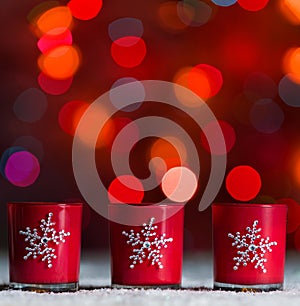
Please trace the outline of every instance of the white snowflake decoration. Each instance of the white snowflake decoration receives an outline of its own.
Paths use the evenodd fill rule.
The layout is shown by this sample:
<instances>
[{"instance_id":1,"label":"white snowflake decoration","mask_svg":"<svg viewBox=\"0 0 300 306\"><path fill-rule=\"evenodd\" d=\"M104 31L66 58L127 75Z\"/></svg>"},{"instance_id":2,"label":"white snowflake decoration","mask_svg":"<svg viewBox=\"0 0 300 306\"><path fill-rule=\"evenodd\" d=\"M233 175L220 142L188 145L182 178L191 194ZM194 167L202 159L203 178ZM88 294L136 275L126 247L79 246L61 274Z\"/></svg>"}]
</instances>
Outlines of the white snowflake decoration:
<instances>
[{"instance_id":1,"label":"white snowflake decoration","mask_svg":"<svg viewBox=\"0 0 300 306\"><path fill-rule=\"evenodd\" d=\"M166 238L166 234L164 232L159 238L155 230L159 227L153 224L156 218L152 217L149 222L149 224L143 223L143 229L139 232L135 233L134 229L129 232L123 231L122 234L128 237L127 244L129 244L133 247L132 252L134 254L129 257L131 261L130 268L133 269L136 264L142 263L146 260L150 260L152 266L157 265L159 269L163 269L163 266L160 260L164 256L160 253L162 248L168 248L167 243L172 242L174 238Z\"/></svg>"},{"instance_id":2,"label":"white snowflake decoration","mask_svg":"<svg viewBox=\"0 0 300 306\"><path fill-rule=\"evenodd\" d=\"M266 274L267 270L265 267L267 260L264 256L267 251L272 252L272 247L277 245L277 241L270 242L270 237L263 238L257 233L261 232L261 228L257 228L258 220L255 220L253 223L252 228L248 227L246 229L247 233L245 235L241 235L239 231L234 235L229 232L228 237L235 240L231 245L236 247L238 256L233 258L236 263L233 269L237 271L241 264L246 267L249 262L255 264L254 269L261 268L262 272Z\"/></svg>"},{"instance_id":3,"label":"white snowflake decoration","mask_svg":"<svg viewBox=\"0 0 300 306\"><path fill-rule=\"evenodd\" d=\"M51 221L53 214L51 211L48 215L47 220L43 219L40 222L40 230L35 228L31 231L30 227L26 227L26 231L21 230L18 232L22 235L26 236L25 241L29 242L29 246L24 249L28 252L23 258L26 260L32 256L33 260L39 257L42 257L42 261L47 261L47 267L50 268L52 267L52 259L56 259L57 257L55 254L56 249L53 247L51 247L51 243L55 245L59 245L59 243L65 243L65 237L70 236L70 232L65 232L63 229L58 232L54 229L55 222Z\"/></svg>"}]
</instances>

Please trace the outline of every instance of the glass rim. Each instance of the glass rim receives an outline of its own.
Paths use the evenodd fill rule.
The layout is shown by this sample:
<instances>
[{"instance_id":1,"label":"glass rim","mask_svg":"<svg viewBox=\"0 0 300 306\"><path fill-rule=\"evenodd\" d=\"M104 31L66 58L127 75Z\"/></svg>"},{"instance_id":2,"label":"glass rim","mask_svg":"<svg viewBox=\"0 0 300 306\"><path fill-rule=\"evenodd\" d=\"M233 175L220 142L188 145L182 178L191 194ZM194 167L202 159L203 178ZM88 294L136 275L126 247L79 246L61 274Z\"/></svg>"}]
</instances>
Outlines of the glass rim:
<instances>
[{"instance_id":1,"label":"glass rim","mask_svg":"<svg viewBox=\"0 0 300 306\"><path fill-rule=\"evenodd\" d=\"M215 202L217 203L212 203L212 206L218 206L241 207L255 207L270 208L274 208L278 207L283 208L287 208L287 204L281 203L248 203L230 202Z\"/></svg>"},{"instance_id":2,"label":"glass rim","mask_svg":"<svg viewBox=\"0 0 300 306\"><path fill-rule=\"evenodd\" d=\"M169 203L109 203L108 206L111 207L117 206L128 207L137 207L135 208L141 207L145 208L146 207L176 207L182 207L186 205L183 203L175 202L171 202Z\"/></svg>"}]
</instances>

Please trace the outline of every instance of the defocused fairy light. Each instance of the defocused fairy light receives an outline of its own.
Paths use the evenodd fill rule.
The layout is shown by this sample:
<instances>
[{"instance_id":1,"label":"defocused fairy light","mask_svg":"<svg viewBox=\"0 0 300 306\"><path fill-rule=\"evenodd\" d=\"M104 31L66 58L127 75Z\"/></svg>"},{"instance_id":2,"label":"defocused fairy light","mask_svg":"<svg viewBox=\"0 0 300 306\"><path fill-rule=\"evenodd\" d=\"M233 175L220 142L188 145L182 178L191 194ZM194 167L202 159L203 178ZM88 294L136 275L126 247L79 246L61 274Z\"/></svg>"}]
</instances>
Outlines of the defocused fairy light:
<instances>
[{"instance_id":1,"label":"defocused fairy light","mask_svg":"<svg viewBox=\"0 0 300 306\"><path fill-rule=\"evenodd\" d=\"M142 21L136 18L128 17L123 17L125 18L120 18L110 23L108 28L108 32L111 39L113 41L117 40L125 36L143 37L144 29Z\"/></svg>"},{"instance_id":2,"label":"defocused fairy light","mask_svg":"<svg viewBox=\"0 0 300 306\"><path fill-rule=\"evenodd\" d=\"M102 0L71 0L67 5L71 11L72 15L76 18L82 20L90 20L96 17L99 13L101 9L103 4Z\"/></svg>"},{"instance_id":3,"label":"defocused fairy light","mask_svg":"<svg viewBox=\"0 0 300 306\"><path fill-rule=\"evenodd\" d=\"M62 80L71 78L75 74L79 67L81 60L80 52L77 47L63 45L51 50L45 54L41 55L38 60L38 65L42 72L51 78Z\"/></svg>"},{"instance_id":4,"label":"defocused fairy light","mask_svg":"<svg viewBox=\"0 0 300 306\"><path fill-rule=\"evenodd\" d=\"M293 165L294 175L295 179L297 184L300 185L300 157L297 157Z\"/></svg>"},{"instance_id":5,"label":"defocused fairy light","mask_svg":"<svg viewBox=\"0 0 300 306\"><path fill-rule=\"evenodd\" d=\"M62 108L60 109L58 117L58 121L61 128L64 132L73 136L74 134L81 117L86 110L89 106L89 103L79 100L73 100L64 104Z\"/></svg>"},{"instance_id":6,"label":"defocused fairy light","mask_svg":"<svg viewBox=\"0 0 300 306\"><path fill-rule=\"evenodd\" d=\"M12 155L17 152L25 151L25 148L22 146L15 145L17 146L12 146L6 149L2 154L0 160L0 169L1 175L5 178L6 178L5 171L5 169L7 162L11 155Z\"/></svg>"},{"instance_id":7,"label":"defocused fairy light","mask_svg":"<svg viewBox=\"0 0 300 306\"><path fill-rule=\"evenodd\" d=\"M185 202L191 199L196 191L198 186L198 180L195 174L189 169L185 167L175 167L168 170L162 178L161 187L166 197L173 201L178 202Z\"/></svg>"},{"instance_id":8,"label":"defocused fairy light","mask_svg":"<svg viewBox=\"0 0 300 306\"><path fill-rule=\"evenodd\" d=\"M93 112L90 117L89 123L82 123L81 118L84 113L79 107L79 111L74 113L73 120L73 126L76 127L79 132L76 132L78 137L82 143L86 146L99 148L107 146L111 142L111 138L114 128L113 122L107 114L107 110L102 106L98 105L93 107ZM95 144L94 139L90 131L94 131L98 126L99 122L106 122L103 128L100 132L101 138L99 134ZM77 127L81 124L80 128Z\"/></svg>"},{"instance_id":9,"label":"defocused fairy light","mask_svg":"<svg viewBox=\"0 0 300 306\"><path fill-rule=\"evenodd\" d=\"M43 35L39 40L37 44L37 45L39 49L42 53L46 53L52 49L53 49L62 45L72 45L72 40L73 42L71 30L67 29L65 31L56 35L53 35L48 33Z\"/></svg>"},{"instance_id":10,"label":"defocused fairy light","mask_svg":"<svg viewBox=\"0 0 300 306\"><path fill-rule=\"evenodd\" d=\"M205 64L198 64L192 68L191 73L199 74L199 73L204 76L205 76L208 81L209 85L209 94L208 98L215 96L220 90L223 84L223 79L221 71L215 67L211 65ZM193 84L191 89L196 91L197 90L195 86L200 84ZM196 80L192 80L192 84L194 81Z\"/></svg>"},{"instance_id":11,"label":"defocused fairy light","mask_svg":"<svg viewBox=\"0 0 300 306\"><path fill-rule=\"evenodd\" d=\"M161 158L164 162L167 168L167 170L175 166L180 166L182 163L182 161L185 161L187 157L186 155L187 153L184 146L180 141L179 139L172 137L172 143L174 143L175 141L176 146L172 145L171 142L161 138L156 140L151 147L150 152L150 159L153 159L157 157Z\"/></svg>"},{"instance_id":12,"label":"defocused fairy light","mask_svg":"<svg viewBox=\"0 0 300 306\"><path fill-rule=\"evenodd\" d=\"M131 204L133 203L138 204L142 202L144 195L144 191L142 183L134 176L130 175L121 175L123 176L116 177L111 183L108 189L108 193L109 199L111 203L124 203Z\"/></svg>"},{"instance_id":13,"label":"defocused fairy light","mask_svg":"<svg viewBox=\"0 0 300 306\"><path fill-rule=\"evenodd\" d=\"M46 11L40 16L37 19L35 24L38 30L42 35L45 34L57 35L66 31L66 29L70 29L72 25L73 20L71 12L69 8L65 6L57 6Z\"/></svg>"},{"instance_id":14,"label":"defocused fairy light","mask_svg":"<svg viewBox=\"0 0 300 306\"><path fill-rule=\"evenodd\" d=\"M207 23L211 17L212 13L212 8L206 3L202 1L196 0L181 0L183 1L178 1L177 7L177 11L178 15L182 22L188 26L195 27L201 26Z\"/></svg>"},{"instance_id":15,"label":"defocused fairy light","mask_svg":"<svg viewBox=\"0 0 300 306\"><path fill-rule=\"evenodd\" d=\"M200 137L202 146L206 149L205 150L211 154L216 155L222 155L226 154L230 152L234 146L236 141L236 135L235 131L231 125L227 122L222 120L218 120L218 121L208 123L204 128L202 132ZM214 135L212 134L217 133L217 129L220 127L221 128L224 138L226 146L226 147L225 151L222 144L211 149L205 136L205 134Z\"/></svg>"},{"instance_id":16,"label":"defocused fairy light","mask_svg":"<svg viewBox=\"0 0 300 306\"><path fill-rule=\"evenodd\" d=\"M279 7L281 12L292 24L299 25L300 23L300 2L297 0L278 0Z\"/></svg>"},{"instance_id":17,"label":"defocused fairy light","mask_svg":"<svg viewBox=\"0 0 300 306\"><path fill-rule=\"evenodd\" d=\"M134 111L140 107L143 102L145 98L145 91L144 87L142 83L136 79L131 77L125 77L119 79L115 81L111 87L111 89L113 89L118 86L126 84L131 82L135 82L134 89L129 91L123 91L122 96L118 95L119 94L115 91L111 90L110 93L110 99L112 103L116 108L126 112L130 112ZM136 100L136 104L133 104L128 106L124 108L124 105L127 105L129 101L133 101L131 100Z\"/></svg>"},{"instance_id":18,"label":"defocused fairy light","mask_svg":"<svg viewBox=\"0 0 300 306\"><path fill-rule=\"evenodd\" d=\"M300 98L299 100L300 92L300 85L299 83L295 83L289 76L290 75L286 75L280 80L278 88L279 94L282 100L288 105L294 107L300 107Z\"/></svg>"},{"instance_id":19,"label":"defocused fairy light","mask_svg":"<svg viewBox=\"0 0 300 306\"><path fill-rule=\"evenodd\" d=\"M168 1L160 4L157 14L158 14L158 20L163 29L167 31L167 32L174 33L182 32L188 26L179 18L178 13L178 5L177 7L178 2L176 1Z\"/></svg>"},{"instance_id":20,"label":"defocused fairy light","mask_svg":"<svg viewBox=\"0 0 300 306\"><path fill-rule=\"evenodd\" d=\"M59 1L55 1L55 0L53 1L44 1L37 5L28 13L27 18L28 22L33 26L36 26L36 23L40 16L46 12L47 11L56 7L60 6L60 5Z\"/></svg>"},{"instance_id":21,"label":"defocused fairy light","mask_svg":"<svg viewBox=\"0 0 300 306\"><path fill-rule=\"evenodd\" d=\"M107 146L109 150L113 150L114 153L123 153L127 152L131 150L130 143L137 143L139 139L139 129L137 125L134 121L129 118L125 117L118 117L108 121L110 122L109 135L106 136L105 141ZM125 133L126 137L117 137L121 131ZM105 128L108 129L108 127Z\"/></svg>"},{"instance_id":22,"label":"defocused fairy light","mask_svg":"<svg viewBox=\"0 0 300 306\"><path fill-rule=\"evenodd\" d=\"M173 82L183 86L187 87L204 100L212 97L218 93L222 86L223 80L221 72L216 68L210 65L206 64L199 64L193 67L185 67L180 69L175 75L173 79ZM194 104L193 101L186 100L184 97L180 97L176 91L175 93L180 101L184 104L191 107L198 107L198 104Z\"/></svg>"},{"instance_id":23,"label":"defocused fairy light","mask_svg":"<svg viewBox=\"0 0 300 306\"><path fill-rule=\"evenodd\" d=\"M260 190L261 186L261 179L259 173L255 169L251 167L246 165L241 165L243 166L238 166L232 169L228 174L226 178L226 188L230 195L235 199L241 201L248 201L256 197Z\"/></svg>"},{"instance_id":24,"label":"defocused fairy light","mask_svg":"<svg viewBox=\"0 0 300 306\"><path fill-rule=\"evenodd\" d=\"M236 3L238 1L236 0L211 0L213 3L219 6L227 7L232 5Z\"/></svg>"},{"instance_id":25,"label":"defocused fairy light","mask_svg":"<svg viewBox=\"0 0 300 306\"><path fill-rule=\"evenodd\" d=\"M250 120L252 124L258 131L269 134L278 131L281 127L283 123L284 119L284 113L280 106L271 99L260 99L253 104L250 114Z\"/></svg>"},{"instance_id":26,"label":"defocused fairy light","mask_svg":"<svg viewBox=\"0 0 300 306\"><path fill-rule=\"evenodd\" d=\"M287 74L288 74L290 78L292 78L295 82L300 83L300 47L296 47L298 48L292 48L287 51L283 59L283 71Z\"/></svg>"},{"instance_id":27,"label":"defocused fairy light","mask_svg":"<svg viewBox=\"0 0 300 306\"><path fill-rule=\"evenodd\" d=\"M46 95L40 90L36 88L29 88L22 92L17 98L14 103L13 108L15 115L21 120L30 123L36 122L42 118L46 111L48 104Z\"/></svg>"},{"instance_id":28,"label":"defocused fairy light","mask_svg":"<svg viewBox=\"0 0 300 306\"><path fill-rule=\"evenodd\" d=\"M276 97L277 93L277 86L273 79L271 77L264 73L258 71L254 71L254 72L249 73L244 82L244 89L245 95L248 95L250 99L254 97L255 99L268 98L272 99Z\"/></svg>"},{"instance_id":29,"label":"defocused fairy light","mask_svg":"<svg viewBox=\"0 0 300 306\"><path fill-rule=\"evenodd\" d=\"M268 5L269 0L237 0L238 4L244 9L248 11L256 12L257 11L261 10L266 7L267 3Z\"/></svg>"},{"instance_id":30,"label":"defocused fairy light","mask_svg":"<svg viewBox=\"0 0 300 306\"><path fill-rule=\"evenodd\" d=\"M51 78L42 72L41 72L38 77L38 81L39 85L44 92L51 95L61 95L65 93L69 90L71 86L73 81L73 77L61 80Z\"/></svg>"},{"instance_id":31,"label":"defocused fairy light","mask_svg":"<svg viewBox=\"0 0 300 306\"><path fill-rule=\"evenodd\" d=\"M138 66L142 62L146 55L147 50L146 45L143 39L139 37L131 36L125 36L118 39L113 42L111 46L111 55L115 62L122 67L128 68L132 68Z\"/></svg>"},{"instance_id":32,"label":"defocused fairy light","mask_svg":"<svg viewBox=\"0 0 300 306\"><path fill-rule=\"evenodd\" d=\"M39 175L40 171L40 167L38 159L34 155L27 151L20 151L14 153L10 155L6 163L4 171L6 177L9 182L16 186L21 187L26 187L31 185L35 182Z\"/></svg>"}]
</instances>

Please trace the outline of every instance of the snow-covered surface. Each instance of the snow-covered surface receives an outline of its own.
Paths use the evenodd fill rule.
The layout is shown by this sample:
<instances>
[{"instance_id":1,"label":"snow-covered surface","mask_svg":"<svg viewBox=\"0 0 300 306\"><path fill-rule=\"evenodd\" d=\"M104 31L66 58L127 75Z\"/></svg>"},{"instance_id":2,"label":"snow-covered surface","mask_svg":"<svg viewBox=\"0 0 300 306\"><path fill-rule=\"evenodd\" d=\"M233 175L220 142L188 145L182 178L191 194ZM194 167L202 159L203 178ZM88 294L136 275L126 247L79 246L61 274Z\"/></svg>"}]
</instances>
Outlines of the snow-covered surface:
<instances>
[{"instance_id":1,"label":"snow-covered surface","mask_svg":"<svg viewBox=\"0 0 300 306\"><path fill-rule=\"evenodd\" d=\"M185 256L183 274L183 288L179 290L163 290L153 289L149 290L133 289L110 289L109 261L108 254L87 254L83 253L81 270L80 283L81 289L75 293L39 293L8 290L3 286L3 290L0 291L0 306L21 306L25 305L30 306L83 306L87 305L94 306L108 305L133 306L156 305L160 306L167 305L177 306L181 305L188 306L198 305L217 306L239 306L248 305L263 306L267 305L278 306L289 305L287 306L300 305L300 254L289 254L287 257L286 266L285 287L284 291L278 291L266 293L242 293L215 291L212 290L212 267L211 256L208 254L190 254ZM0 268L0 280L3 285L8 284L8 277L7 258L4 253L0 258L1 263Z\"/></svg>"}]
</instances>

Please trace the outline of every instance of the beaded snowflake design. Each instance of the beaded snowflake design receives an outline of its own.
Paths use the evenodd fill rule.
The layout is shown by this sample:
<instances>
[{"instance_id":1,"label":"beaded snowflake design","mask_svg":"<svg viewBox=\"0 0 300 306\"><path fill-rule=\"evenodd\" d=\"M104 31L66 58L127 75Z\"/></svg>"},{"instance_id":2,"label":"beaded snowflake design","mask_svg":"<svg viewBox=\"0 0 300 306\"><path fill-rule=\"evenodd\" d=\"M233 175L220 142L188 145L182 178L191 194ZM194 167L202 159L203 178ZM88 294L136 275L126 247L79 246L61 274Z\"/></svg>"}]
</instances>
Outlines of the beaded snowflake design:
<instances>
[{"instance_id":1,"label":"beaded snowflake design","mask_svg":"<svg viewBox=\"0 0 300 306\"><path fill-rule=\"evenodd\" d=\"M267 252L272 252L272 247L277 245L277 241L270 242L270 237L263 238L259 233L261 232L261 228L257 228L258 220L255 220L253 223L252 228L248 227L246 229L247 234L241 235L239 231L234 235L229 232L228 237L234 239L232 246L236 247L238 256L237 256L232 259L236 262L233 269L237 271L241 264L244 266L247 266L249 262L254 264L255 269L261 268L262 272L266 273L265 263L267 263L267 259L264 257Z\"/></svg>"},{"instance_id":2,"label":"beaded snowflake design","mask_svg":"<svg viewBox=\"0 0 300 306\"><path fill-rule=\"evenodd\" d=\"M148 259L152 266L156 265L158 268L163 269L163 266L160 259L164 256L161 253L162 248L166 248L168 247L167 243L173 242L173 238L166 238L166 234L164 233L161 235L159 237L155 231L158 229L158 225L153 225L156 218L152 217L148 224L144 223L143 228L140 232L135 232L134 230L130 230L129 233L123 230L122 234L128 237L127 244L132 245L132 255L128 257L131 260L130 267L132 270L137 264L141 264Z\"/></svg>"},{"instance_id":3,"label":"beaded snowflake design","mask_svg":"<svg viewBox=\"0 0 300 306\"><path fill-rule=\"evenodd\" d=\"M52 267L52 260L57 258L57 255L55 255L56 250L53 246L58 245L61 243L65 243L65 237L70 236L70 232L65 232L65 230L61 230L58 232L54 229L55 222L52 222L53 213L51 211L47 216L47 220L43 219L40 222L40 228L38 229L35 228L31 230L31 228L27 226L25 231L21 230L18 233L25 236L25 242L28 242L29 246L24 249L28 252L23 258L25 261L31 257L34 259L40 258L43 262L47 261L47 267L50 268Z\"/></svg>"}]
</instances>

